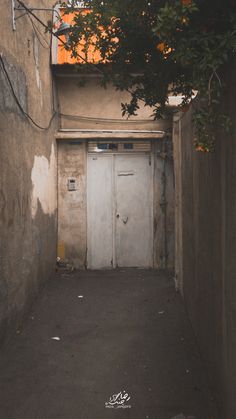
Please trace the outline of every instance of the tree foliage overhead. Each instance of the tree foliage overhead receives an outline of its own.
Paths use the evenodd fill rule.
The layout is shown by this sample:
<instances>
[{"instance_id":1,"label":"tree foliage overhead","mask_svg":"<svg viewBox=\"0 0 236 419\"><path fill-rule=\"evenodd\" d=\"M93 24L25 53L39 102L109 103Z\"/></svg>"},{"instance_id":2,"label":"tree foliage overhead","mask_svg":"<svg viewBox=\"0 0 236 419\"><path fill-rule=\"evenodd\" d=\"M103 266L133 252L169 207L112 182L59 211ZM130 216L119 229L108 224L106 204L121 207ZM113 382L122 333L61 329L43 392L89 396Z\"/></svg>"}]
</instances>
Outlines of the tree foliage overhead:
<instances>
[{"instance_id":1,"label":"tree foliage overhead","mask_svg":"<svg viewBox=\"0 0 236 419\"><path fill-rule=\"evenodd\" d=\"M196 134L196 147L203 151L211 151L214 146L214 139L213 128L217 123L223 125L225 129L229 128L229 118L220 112L220 100L224 86L221 76L221 70L223 66L231 61L236 52L236 0L103 0L92 0L84 2L85 7L90 8L90 12L85 14L79 12L75 1L71 0L70 4L65 5L65 13L75 12L74 25L71 30L70 39L70 46L72 53L76 58L78 43L85 39L85 52L88 45L93 44L100 53L103 64L101 64L104 81L112 81L118 89L125 89L131 92L131 103L122 104L123 114L135 115L141 101L152 107L155 118L163 117L168 111L168 95L182 95L183 99L181 106L185 110L193 99L193 92L197 91L201 105L194 113L194 119Z\"/></svg>"}]
</instances>

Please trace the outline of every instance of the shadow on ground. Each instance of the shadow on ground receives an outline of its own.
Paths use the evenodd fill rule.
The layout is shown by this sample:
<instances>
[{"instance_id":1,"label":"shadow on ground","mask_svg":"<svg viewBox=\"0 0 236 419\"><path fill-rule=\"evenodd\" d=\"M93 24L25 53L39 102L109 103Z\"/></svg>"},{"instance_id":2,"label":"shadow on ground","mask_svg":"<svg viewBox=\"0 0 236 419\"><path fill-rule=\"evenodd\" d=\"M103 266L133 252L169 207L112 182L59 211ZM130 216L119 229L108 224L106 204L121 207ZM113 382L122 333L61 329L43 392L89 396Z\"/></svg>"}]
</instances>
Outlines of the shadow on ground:
<instances>
[{"instance_id":1,"label":"shadow on ground","mask_svg":"<svg viewBox=\"0 0 236 419\"><path fill-rule=\"evenodd\" d=\"M172 281L167 274L153 270L140 270L129 269L109 271L78 271L72 274L60 273L42 291L22 330L2 348L0 363L0 419L105 419L109 418L156 419L171 419L181 413L201 419L214 418L214 405L189 322L186 316L180 295L175 292ZM129 394L130 400L124 403L127 408L106 408L105 404L111 396L123 391Z\"/></svg>"}]
</instances>

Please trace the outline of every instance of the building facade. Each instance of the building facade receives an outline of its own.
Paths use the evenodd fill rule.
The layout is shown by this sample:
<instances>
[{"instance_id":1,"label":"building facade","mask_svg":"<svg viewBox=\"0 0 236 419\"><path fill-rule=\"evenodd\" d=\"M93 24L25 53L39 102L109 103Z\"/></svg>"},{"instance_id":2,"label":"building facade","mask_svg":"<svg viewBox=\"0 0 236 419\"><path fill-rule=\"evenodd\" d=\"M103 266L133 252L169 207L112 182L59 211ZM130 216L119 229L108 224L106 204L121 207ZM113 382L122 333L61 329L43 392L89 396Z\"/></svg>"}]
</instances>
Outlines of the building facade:
<instances>
[{"instance_id":1,"label":"building facade","mask_svg":"<svg viewBox=\"0 0 236 419\"><path fill-rule=\"evenodd\" d=\"M171 131L171 125L169 121L156 122L150 117L152 109L144 108L140 109L139 115L128 120L121 117L121 103L129 99L125 92L117 92L111 84L106 90L100 86L100 77L95 74L80 77L73 65L63 66L54 64L54 71L58 93L60 113L60 127L57 134L58 152L58 244L60 256L79 268L108 268L125 267L166 268L173 269L174 253L174 188Z\"/></svg>"}]
</instances>

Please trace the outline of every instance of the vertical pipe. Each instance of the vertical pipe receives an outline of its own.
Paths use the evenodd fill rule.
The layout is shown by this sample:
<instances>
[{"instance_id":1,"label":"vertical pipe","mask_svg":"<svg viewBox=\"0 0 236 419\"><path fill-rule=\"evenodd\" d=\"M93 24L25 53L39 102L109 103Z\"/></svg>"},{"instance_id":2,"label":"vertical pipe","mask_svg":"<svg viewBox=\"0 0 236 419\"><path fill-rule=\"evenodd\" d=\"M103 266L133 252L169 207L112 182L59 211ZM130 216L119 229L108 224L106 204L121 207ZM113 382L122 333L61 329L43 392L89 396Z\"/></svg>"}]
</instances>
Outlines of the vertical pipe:
<instances>
[{"instance_id":1,"label":"vertical pipe","mask_svg":"<svg viewBox=\"0 0 236 419\"><path fill-rule=\"evenodd\" d=\"M163 240L164 260L164 267L166 270L167 266L168 253L167 250L167 209L166 190L166 160L167 154L166 145L166 141L164 138L163 145L163 149L164 147L163 154L163 215L164 235Z\"/></svg>"},{"instance_id":2,"label":"vertical pipe","mask_svg":"<svg viewBox=\"0 0 236 419\"><path fill-rule=\"evenodd\" d=\"M16 29L15 14L15 2L16 1L12 0L12 27L14 32Z\"/></svg>"},{"instance_id":3,"label":"vertical pipe","mask_svg":"<svg viewBox=\"0 0 236 419\"><path fill-rule=\"evenodd\" d=\"M159 157L163 158L162 159L162 165L161 186L161 190L160 205L162 213L162 266L165 270L167 267L168 258L167 239L167 210L166 189L166 168L167 148L166 141L165 137L162 141L161 152L158 153Z\"/></svg>"}]
</instances>

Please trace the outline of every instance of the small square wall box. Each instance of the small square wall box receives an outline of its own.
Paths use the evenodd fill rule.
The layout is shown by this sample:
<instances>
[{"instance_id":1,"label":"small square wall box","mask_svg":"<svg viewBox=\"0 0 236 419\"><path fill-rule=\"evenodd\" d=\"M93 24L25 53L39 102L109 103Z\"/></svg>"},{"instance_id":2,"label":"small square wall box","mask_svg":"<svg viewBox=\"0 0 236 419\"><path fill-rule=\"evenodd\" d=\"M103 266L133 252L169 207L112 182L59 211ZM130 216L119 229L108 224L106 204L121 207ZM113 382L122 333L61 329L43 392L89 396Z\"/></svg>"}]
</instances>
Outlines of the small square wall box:
<instances>
[{"instance_id":1,"label":"small square wall box","mask_svg":"<svg viewBox=\"0 0 236 419\"><path fill-rule=\"evenodd\" d=\"M75 178L68 178L67 187L68 187L68 191L76 191L77 189L77 183Z\"/></svg>"}]
</instances>

